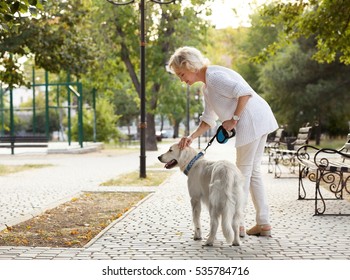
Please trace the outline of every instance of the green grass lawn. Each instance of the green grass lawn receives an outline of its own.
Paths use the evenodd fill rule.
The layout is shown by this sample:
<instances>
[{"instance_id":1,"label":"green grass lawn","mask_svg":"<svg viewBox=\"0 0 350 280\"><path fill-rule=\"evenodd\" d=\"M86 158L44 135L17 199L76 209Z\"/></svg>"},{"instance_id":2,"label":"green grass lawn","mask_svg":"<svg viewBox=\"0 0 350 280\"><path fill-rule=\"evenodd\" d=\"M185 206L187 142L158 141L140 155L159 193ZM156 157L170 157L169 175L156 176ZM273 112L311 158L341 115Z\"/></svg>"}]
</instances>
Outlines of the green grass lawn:
<instances>
[{"instance_id":1,"label":"green grass lawn","mask_svg":"<svg viewBox=\"0 0 350 280\"><path fill-rule=\"evenodd\" d=\"M346 141L346 137L342 138L328 139L322 139L319 146L316 146L317 147L324 148L328 148L339 149L344 145ZM309 140L309 144L315 146L315 142L315 140L311 140L310 142Z\"/></svg>"}]
</instances>

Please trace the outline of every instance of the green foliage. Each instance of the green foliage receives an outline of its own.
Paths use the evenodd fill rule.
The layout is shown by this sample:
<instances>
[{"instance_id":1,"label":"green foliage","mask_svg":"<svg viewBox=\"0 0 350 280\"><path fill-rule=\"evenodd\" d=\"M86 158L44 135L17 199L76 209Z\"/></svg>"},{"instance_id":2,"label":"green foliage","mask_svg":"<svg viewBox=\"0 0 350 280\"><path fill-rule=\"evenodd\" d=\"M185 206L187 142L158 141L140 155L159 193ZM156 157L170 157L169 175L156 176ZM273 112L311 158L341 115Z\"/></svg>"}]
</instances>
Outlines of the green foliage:
<instances>
[{"instance_id":1,"label":"green foliage","mask_svg":"<svg viewBox=\"0 0 350 280\"><path fill-rule=\"evenodd\" d=\"M312 58L322 63L331 63L337 59L344 64L350 64L350 21L349 17L350 11L350 1L336 0L301 0L293 3L276 3L264 7L261 13L265 16L264 25L269 26L277 27L281 26L278 40L270 45L260 54L259 59L265 59L271 55L275 55L282 48L297 38L314 36L317 42L317 49Z\"/></svg>"},{"instance_id":2,"label":"green foliage","mask_svg":"<svg viewBox=\"0 0 350 280\"><path fill-rule=\"evenodd\" d=\"M179 119L178 113L182 113L180 119L185 117L184 111L186 107L184 101L186 97L178 80L174 82L175 77L171 77L165 70L166 63L175 49L184 45L202 46L205 41L208 23L199 16L208 10L205 6L206 0L191 1L192 5L184 6L177 2L173 4L161 5L151 2L147 6L145 11L146 63L146 106L148 126L147 131L147 141L155 143L155 129L152 122L154 115L160 113L168 116L169 120ZM105 1L99 0L94 3L96 8L92 10L91 19L94 23L91 30L94 39L100 50L96 54L96 64L91 71L89 88L95 87L98 93L110 97L116 95L116 101L127 101L123 103L116 103L116 112L121 115L122 124L130 123L139 109L140 99L140 38L139 5L136 3L123 6L114 6ZM179 104L179 110L174 110L174 104Z\"/></svg>"},{"instance_id":3,"label":"green foliage","mask_svg":"<svg viewBox=\"0 0 350 280\"><path fill-rule=\"evenodd\" d=\"M11 88L28 84L24 72L18 64L18 59L23 56L29 56L33 57L36 67L45 69L58 75L63 72L68 72L78 78L84 85L84 100L91 105L92 101L91 91L95 88L99 99L116 100L114 111L123 118L123 123L130 123L137 115L140 102L140 21L139 17L140 13L138 0L132 4L121 6L114 6L104 0L77 0L63 1L47 0L42 6L36 5L39 9L29 17L15 17L16 24L9 25L8 30L0 29L0 63L5 67L0 70L0 79ZM146 90L148 127L147 132L147 140L155 143L153 117L159 113L160 95L169 95L173 100L174 104L181 103L185 98L179 82L174 87L168 84L171 80L164 67L166 62L174 50L182 45L204 46L209 25L200 15L210 14L209 3L213 0L193 0L183 6L179 0L172 4L160 5L149 1L145 10L146 52ZM176 119L180 118L170 105L167 114L171 118ZM34 4L34 0L22 3ZM85 135L91 135L87 127ZM101 136L104 142L107 137ZM104 129L98 125L98 130ZM163 114L166 107L161 109ZM113 131L109 130L114 138Z\"/></svg>"},{"instance_id":4,"label":"green foliage","mask_svg":"<svg viewBox=\"0 0 350 280\"><path fill-rule=\"evenodd\" d=\"M0 4L0 29L6 32L13 28L16 28L19 24L19 17L30 17L36 14L38 9L42 9L41 1L35 0L2 0Z\"/></svg>"},{"instance_id":5,"label":"green foliage","mask_svg":"<svg viewBox=\"0 0 350 280\"><path fill-rule=\"evenodd\" d=\"M208 58L210 58L211 64L215 64L220 65L234 69L237 69L237 62L242 60L246 57L245 50L244 51L239 47L245 42L247 42L247 28L240 28L234 29L229 27L225 29L213 29L209 30L209 35L208 37L209 43L206 47L206 53L208 54Z\"/></svg>"},{"instance_id":6,"label":"green foliage","mask_svg":"<svg viewBox=\"0 0 350 280\"><path fill-rule=\"evenodd\" d=\"M317 51L317 36L310 34L309 39L297 36L285 38L282 36L289 26L293 26L295 31L297 27L297 22L293 21L301 6L287 5L291 10L294 6L294 16L288 17L284 14L280 14L278 10L272 10L265 7L263 11L268 10L272 13L257 13L251 16L252 27L246 29L242 28L235 30L228 28L224 30L215 30L210 35L212 45L207 48L208 57L212 58L212 62L231 67L239 72L258 93L262 95L270 104L280 124L287 124L291 134L295 134L299 127L305 122L320 123L322 131L332 135L343 135L347 133L350 116L350 106L348 90L349 84L349 67L339 62L340 52L336 57L335 62L328 64L321 64L313 59ZM260 56L260 51L265 50L265 54L271 51L271 45L276 55ZM274 21L274 17L281 17L279 21ZM269 44L270 49L265 49ZM275 41L279 41L278 45Z\"/></svg>"},{"instance_id":7,"label":"green foliage","mask_svg":"<svg viewBox=\"0 0 350 280\"><path fill-rule=\"evenodd\" d=\"M130 90L130 83L127 84L128 87L123 88L120 90L116 90L114 94L114 98L113 103L115 106L115 114L120 116L120 118L119 125L123 126L128 126L132 125L133 121L138 117L140 111L139 104L139 100L137 94L134 90Z\"/></svg>"},{"instance_id":8,"label":"green foliage","mask_svg":"<svg viewBox=\"0 0 350 280\"><path fill-rule=\"evenodd\" d=\"M316 51L312 40L299 40L299 42L289 46L282 52L279 52L274 59L269 60L262 68L260 79L261 87L281 124L287 123L292 131L296 131L303 123L309 122L313 123L316 122L320 124L323 131L327 131L331 135L345 134L348 130L347 122L350 118L350 97L348 93L350 67L344 65L339 62L323 65L311 59Z\"/></svg>"},{"instance_id":9,"label":"green foliage","mask_svg":"<svg viewBox=\"0 0 350 280\"><path fill-rule=\"evenodd\" d=\"M277 30L275 27L265 26L260 23L265 18L258 13L254 13L251 17L252 26L246 31L247 35L243 37L243 41L238 41L237 46L239 50L242 54L236 64L236 67L240 73L255 90L260 93L259 73L261 68L261 64L257 63L254 59L260 52L264 47L270 44L276 40L277 36Z\"/></svg>"},{"instance_id":10,"label":"green foliage","mask_svg":"<svg viewBox=\"0 0 350 280\"><path fill-rule=\"evenodd\" d=\"M35 100L35 106L36 110L35 119L35 132L40 133L45 133L46 122L45 99L45 95L42 93L36 95ZM57 131L60 129L60 125L58 113L56 109L49 109L49 132ZM26 122L28 123L22 125L25 130L29 132L34 132L34 119L33 121L34 116L32 115L30 119ZM29 108L33 108L33 101L30 97L27 102L23 102L21 105L22 108L26 107ZM16 125L16 129L18 129L18 125Z\"/></svg>"},{"instance_id":11,"label":"green foliage","mask_svg":"<svg viewBox=\"0 0 350 280\"><path fill-rule=\"evenodd\" d=\"M62 71L68 72L73 75L79 77L86 72L94 60L94 52L96 49L94 44L87 29L90 27L90 22L85 19L85 15L89 12L88 8L82 0L75 0L73 1L48 1L44 6L44 11L41 16L40 20L36 20L29 26L34 31L36 36L29 41L29 47L35 55L35 64L53 73L58 73Z\"/></svg>"},{"instance_id":12,"label":"green foliage","mask_svg":"<svg viewBox=\"0 0 350 280\"><path fill-rule=\"evenodd\" d=\"M120 134L116 127L119 117L117 114L116 116L114 110L114 105L106 99L97 99L96 106L96 125L97 129L96 140L100 142L108 142L111 140L117 142ZM92 110L87 110L85 107L83 110L83 127L84 141L93 141L93 127L94 123ZM72 132L72 139L76 141L78 140L78 118L77 116L73 119Z\"/></svg>"},{"instance_id":13,"label":"green foliage","mask_svg":"<svg viewBox=\"0 0 350 280\"><path fill-rule=\"evenodd\" d=\"M260 85L258 77L261 66L253 58L257 56L264 47L276 40L277 36L277 30L275 27L265 26L260 23L265 18L257 12L251 16L252 27L248 28L241 27L236 29L229 28L218 30L212 29L209 33L209 38L210 42L205 50L207 52L212 64L222 65L233 69L239 72L258 93L260 89Z\"/></svg>"},{"instance_id":14,"label":"green foliage","mask_svg":"<svg viewBox=\"0 0 350 280\"><path fill-rule=\"evenodd\" d=\"M4 55L3 58L0 58L1 65L0 72L0 81L7 85L10 85L13 89L13 87L24 86L29 86L28 82L25 81L25 77L24 73L21 68L21 66L15 59L14 60L12 55Z\"/></svg>"},{"instance_id":15,"label":"green foliage","mask_svg":"<svg viewBox=\"0 0 350 280\"><path fill-rule=\"evenodd\" d=\"M88 33L89 23L85 19L85 15L88 11L83 0L65 1L46 1L42 8L35 17L28 17L16 16L13 20L17 23L8 29L0 29L0 61L3 65L0 78L5 83L12 87L27 84L23 74L17 65L17 61L20 57L25 56L34 55L36 66L41 67L53 73L58 73L61 71L69 72L77 77L86 72L94 60L94 45ZM24 3L28 3L28 1L20 1ZM30 3L36 3L36 1L30 1Z\"/></svg>"}]
</instances>

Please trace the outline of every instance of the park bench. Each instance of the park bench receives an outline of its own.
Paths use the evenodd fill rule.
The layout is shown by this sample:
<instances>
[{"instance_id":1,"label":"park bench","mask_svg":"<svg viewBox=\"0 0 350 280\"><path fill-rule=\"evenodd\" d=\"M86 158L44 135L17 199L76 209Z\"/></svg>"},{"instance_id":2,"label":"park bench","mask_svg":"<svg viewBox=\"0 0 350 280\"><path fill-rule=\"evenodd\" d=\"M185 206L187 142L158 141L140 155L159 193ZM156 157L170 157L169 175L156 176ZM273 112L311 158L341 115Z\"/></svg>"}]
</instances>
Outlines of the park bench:
<instances>
[{"instance_id":1,"label":"park bench","mask_svg":"<svg viewBox=\"0 0 350 280\"><path fill-rule=\"evenodd\" d=\"M282 173L280 165L288 167L291 173L295 173L295 171L297 164L296 157L298 149L303 146L308 144L309 139L311 134L312 127L307 124L300 128L296 138L289 137L285 137L285 142L280 142L274 146L271 146L268 150L268 158L269 166L268 170L270 174L274 172L275 178L280 178Z\"/></svg>"},{"instance_id":2,"label":"park bench","mask_svg":"<svg viewBox=\"0 0 350 280\"><path fill-rule=\"evenodd\" d=\"M48 139L46 136L40 135L34 135L18 136L14 136L7 135L3 136L0 136L0 148L11 148L11 154L14 154L14 149L17 148L44 148L48 147Z\"/></svg>"},{"instance_id":3,"label":"park bench","mask_svg":"<svg viewBox=\"0 0 350 280\"><path fill-rule=\"evenodd\" d=\"M266 142L265 149L278 148L281 143L283 143L284 132L285 132L283 127L279 127L275 132L270 134L273 137L268 137L267 144Z\"/></svg>"},{"instance_id":4,"label":"park bench","mask_svg":"<svg viewBox=\"0 0 350 280\"><path fill-rule=\"evenodd\" d=\"M309 145L300 148L297 152L297 159L299 163L299 173L298 196L298 200L314 200L315 204L315 215L340 215L347 216L350 214L344 214L340 213L334 214L325 214L326 210L326 200L343 200L345 192L350 196L350 132L347 137L347 140L343 147L339 149L324 148L320 149ZM303 181L304 178L308 178L310 181L315 183L315 194L313 198L307 198L306 192ZM322 192L322 184L331 192L326 196Z\"/></svg>"},{"instance_id":5,"label":"park bench","mask_svg":"<svg viewBox=\"0 0 350 280\"><path fill-rule=\"evenodd\" d=\"M270 155L270 150L273 149L278 149L281 144L285 144L281 141L283 141L284 132L285 132L283 127L280 127L274 132L270 134L267 140L267 142L265 146L265 153L269 155ZM273 172L273 168L272 157L269 156L268 165L269 174Z\"/></svg>"}]
</instances>

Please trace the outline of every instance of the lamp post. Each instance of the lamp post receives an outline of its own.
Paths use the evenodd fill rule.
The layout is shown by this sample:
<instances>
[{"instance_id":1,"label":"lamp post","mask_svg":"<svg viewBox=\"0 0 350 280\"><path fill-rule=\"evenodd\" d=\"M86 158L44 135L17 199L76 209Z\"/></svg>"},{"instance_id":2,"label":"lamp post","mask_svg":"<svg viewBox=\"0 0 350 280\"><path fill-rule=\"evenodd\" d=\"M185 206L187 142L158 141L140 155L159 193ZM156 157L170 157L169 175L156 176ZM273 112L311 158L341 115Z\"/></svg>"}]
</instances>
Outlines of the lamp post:
<instances>
[{"instance_id":1,"label":"lamp post","mask_svg":"<svg viewBox=\"0 0 350 280\"><path fill-rule=\"evenodd\" d=\"M140 93L140 122L139 126L140 130L140 178L146 178L146 132L147 125L146 120L146 103L145 86L146 82L145 77L145 24L145 0L140 0L140 36L140 86L141 84ZM135 2L135 0L105 0L114 5L118 6L131 4ZM158 4L169 4L174 2L176 0L169 0L165 1L157 0L148 0Z\"/></svg>"}]
</instances>

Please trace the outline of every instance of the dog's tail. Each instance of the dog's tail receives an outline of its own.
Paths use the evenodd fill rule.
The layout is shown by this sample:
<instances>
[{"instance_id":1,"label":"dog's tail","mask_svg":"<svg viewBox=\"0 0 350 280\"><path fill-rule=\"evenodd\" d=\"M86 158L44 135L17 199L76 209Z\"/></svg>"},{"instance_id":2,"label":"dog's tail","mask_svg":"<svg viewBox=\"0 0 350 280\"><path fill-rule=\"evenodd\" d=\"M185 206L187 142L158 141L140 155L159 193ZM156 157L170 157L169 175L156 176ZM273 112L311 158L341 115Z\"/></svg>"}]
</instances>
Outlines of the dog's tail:
<instances>
[{"instance_id":1,"label":"dog's tail","mask_svg":"<svg viewBox=\"0 0 350 280\"><path fill-rule=\"evenodd\" d=\"M243 186L244 180L237 178L234 172L226 172L226 178L225 182L224 187L225 198L223 199L224 203L222 214L222 229L224 236L229 244L239 245L240 241L239 234L239 226L242 224L244 216L243 211L243 207L244 203L242 199L243 195Z\"/></svg>"},{"instance_id":2,"label":"dog's tail","mask_svg":"<svg viewBox=\"0 0 350 280\"><path fill-rule=\"evenodd\" d=\"M227 200L224 203L224 208L222 212L222 222L221 220L222 227L222 231L227 243L232 244L232 243L234 239L234 234L232 226L233 216L235 215L235 211L231 204L231 201Z\"/></svg>"},{"instance_id":3,"label":"dog's tail","mask_svg":"<svg viewBox=\"0 0 350 280\"><path fill-rule=\"evenodd\" d=\"M222 181L212 176L210 187L211 190L209 196L209 209L210 213L211 225L214 226L214 232L215 230L215 225L217 225L219 217L221 216L221 226L223 234L226 240L230 244L232 244L234 237L234 232L232 226L233 217L235 213L235 209L232 205L232 198L229 198L228 196L230 185L227 181Z\"/></svg>"}]
</instances>

